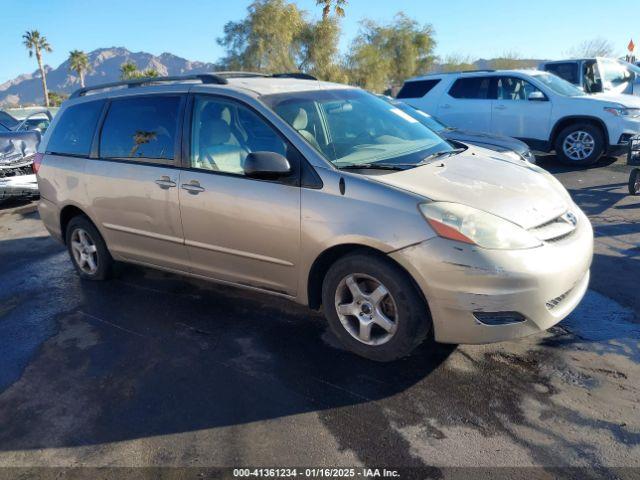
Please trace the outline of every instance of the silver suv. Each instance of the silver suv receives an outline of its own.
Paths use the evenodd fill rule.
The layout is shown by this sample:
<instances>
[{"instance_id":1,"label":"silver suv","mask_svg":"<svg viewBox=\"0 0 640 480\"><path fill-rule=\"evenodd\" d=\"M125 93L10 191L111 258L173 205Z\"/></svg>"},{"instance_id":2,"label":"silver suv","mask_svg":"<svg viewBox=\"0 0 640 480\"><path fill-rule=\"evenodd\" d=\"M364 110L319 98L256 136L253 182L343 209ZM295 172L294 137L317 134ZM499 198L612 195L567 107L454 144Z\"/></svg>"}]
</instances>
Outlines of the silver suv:
<instances>
[{"instance_id":1,"label":"silver suv","mask_svg":"<svg viewBox=\"0 0 640 480\"><path fill-rule=\"evenodd\" d=\"M409 354L431 331L437 341L453 343L486 343L527 335L549 328L575 309L588 287L593 239L590 223L557 180L538 167L480 147L456 148L400 109L360 89L308 79L229 73L123 82L78 90L63 106L43 140L35 162L41 194L39 213L51 235L66 244L77 272L84 280L106 280L115 261L129 262L281 296L324 311L332 331L348 349L372 360L387 361Z\"/></svg>"}]
</instances>

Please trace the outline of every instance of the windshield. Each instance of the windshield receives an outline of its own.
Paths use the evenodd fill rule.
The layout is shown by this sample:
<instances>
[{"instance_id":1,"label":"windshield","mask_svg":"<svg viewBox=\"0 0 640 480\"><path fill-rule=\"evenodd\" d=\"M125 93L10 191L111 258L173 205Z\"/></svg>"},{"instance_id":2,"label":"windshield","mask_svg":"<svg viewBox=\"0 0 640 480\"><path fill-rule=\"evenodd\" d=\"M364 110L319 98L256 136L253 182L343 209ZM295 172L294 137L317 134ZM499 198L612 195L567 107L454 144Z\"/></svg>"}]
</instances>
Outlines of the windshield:
<instances>
[{"instance_id":1,"label":"windshield","mask_svg":"<svg viewBox=\"0 0 640 480\"><path fill-rule=\"evenodd\" d=\"M262 98L266 103L328 160L338 167L361 165L376 163L382 165L416 165L433 154L453 151L453 147L442 138L405 111L373 95L358 89L335 89L270 95Z\"/></svg>"},{"instance_id":2,"label":"windshield","mask_svg":"<svg viewBox=\"0 0 640 480\"><path fill-rule=\"evenodd\" d=\"M540 73L538 74L532 74L533 77L541 82L556 93L565 96L573 97L587 95L577 87L561 78L555 75L547 73Z\"/></svg>"}]
</instances>

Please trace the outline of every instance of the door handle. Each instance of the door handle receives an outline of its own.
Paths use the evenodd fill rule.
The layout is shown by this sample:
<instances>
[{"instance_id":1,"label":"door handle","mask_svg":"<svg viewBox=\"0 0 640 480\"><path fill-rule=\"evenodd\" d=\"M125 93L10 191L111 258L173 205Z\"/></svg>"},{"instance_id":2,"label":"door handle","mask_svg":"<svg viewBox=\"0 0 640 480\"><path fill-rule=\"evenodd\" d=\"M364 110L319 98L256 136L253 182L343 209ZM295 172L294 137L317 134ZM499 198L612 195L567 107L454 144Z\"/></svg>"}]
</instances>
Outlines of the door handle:
<instances>
[{"instance_id":1,"label":"door handle","mask_svg":"<svg viewBox=\"0 0 640 480\"><path fill-rule=\"evenodd\" d=\"M442 109L450 109L451 107L451 105L449 104L444 104L439 107Z\"/></svg>"},{"instance_id":2,"label":"door handle","mask_svg":"<svg viewBox=\"0 0 640 480\"><path fill-rule=\"evenodd\" d=\"M507 107L504 105L496 105L494 108L497 110L505 110Z\"/></svg>"},{"instance_id":3,"label":"door handle","mask_svg":"<svg viewBox=\"0 0 640 480\"><path fill-rule=\"evenodd\" d=\"M164 189L168 189L176 186L176 183L171 180L169 176L162 176L162 177L156 180L155 181L156 184L160 186L160 188Z\"/></svg>"},{"instance_id":4,"label":"door handle","mask_svg":"<svg viewBox=\"0 0 640 480\"><path fill-rule=\"evenodd\" d=\"M200 186L199 182L195 180L193 180L189 183L181 184L181 188L187 191L191 194L196 195L205 190L204 188Z\"/></svg>"}]
</instances>

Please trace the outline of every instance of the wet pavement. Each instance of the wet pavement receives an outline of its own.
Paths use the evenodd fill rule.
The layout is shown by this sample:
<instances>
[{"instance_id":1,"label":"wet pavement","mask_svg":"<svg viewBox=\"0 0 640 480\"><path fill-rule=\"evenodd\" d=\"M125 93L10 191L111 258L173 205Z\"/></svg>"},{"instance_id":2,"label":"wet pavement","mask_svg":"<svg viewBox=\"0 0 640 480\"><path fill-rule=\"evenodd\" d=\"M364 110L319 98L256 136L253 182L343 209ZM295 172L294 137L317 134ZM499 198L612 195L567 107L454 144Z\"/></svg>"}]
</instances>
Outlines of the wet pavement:
<instances>
[{"instance_id":1,"label":"wet pavement","mask_svg":"<svg viewBox=\"0 0 640 480\"><path fill-rule=\"evenodd\" d=\"M595 224L596 245L591 288L581 306L556 328L532 338L486 346L447 346L427 342L411 357L386 365L363 360L339 349L320 315L287 301L132 266L120 266L116 280L88 284L77 279L64 248L49 238L35 213L0 215L0 466L26 467L51 466L313 466L424 467L431 477L448 477L447 467L590 467L579 473L563 473L576 478L611 477L610 467L640 467L640 198L626 196L627 166L609 161L587 170L572 171L547 162L542 164L554 171Z\"/></svg>"}]
</instances>

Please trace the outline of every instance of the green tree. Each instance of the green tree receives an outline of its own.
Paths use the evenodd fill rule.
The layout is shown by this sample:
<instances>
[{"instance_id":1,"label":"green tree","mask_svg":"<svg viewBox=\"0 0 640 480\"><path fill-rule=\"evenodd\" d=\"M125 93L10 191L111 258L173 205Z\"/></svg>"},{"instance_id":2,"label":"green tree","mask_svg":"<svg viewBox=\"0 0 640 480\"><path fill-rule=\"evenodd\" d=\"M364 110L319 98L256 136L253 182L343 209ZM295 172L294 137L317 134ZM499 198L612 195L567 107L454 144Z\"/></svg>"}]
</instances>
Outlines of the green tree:
<instances>
[{"instance_id":1,"label":"green tree","mask_svg":"<svg viewBox=\"0 0 640 480\"><path fill-rule=\"evenodd\" d=\"M334 12L337 17L345 17L345 12L344 8L347 4L347 0L316 0L316 5L322 6L322 20L328 20L330 16L332 8Z\"/></svg>"},{"instance_id":2,"label":"green tree","mask_svg":"<svg viewBox=\"0 0 640 480\"><path fill-rule=\"evenodd\" d=\"M42 52L52 52L52 49L45 36L43 36L36 30L31 31L27 31L23 36L23 43L29 52L29 56L31 57L35 54L41 77L42 85L44 96L45 106L50 107L49 97L44 68L42 61Z\"/></svg>"},{"instance_id":3,"label":"green tree","mask_svg":"<svg viewBox=\"0 0 640 480\"><path fill-rule=\"evenodd\" d=\"M328 81L345 82L348 80L347 76L341 64L338 46L340 35L340 26L337 19L333 18L327 18L314 23L307 23L304 27L300 35L300 48L298 69L309 73L320 79Z\"/></svg>"},{"instance_id":4,"label":"green tree","mask_svg":"<svg viewBox=\"0 0 640 480\"><path fill-rule=\"evenodd\" d=\"M284 0L257 0L249 5L247 18L239 22L228 22L224 27L224 36L217 39L218 44L226 48L226 55L222 60L220 66L225 69L238 70L254 70L268 72L286 72L296 70L300 47L300 37L305 24L303 12L295 5Z\"/></svg>"},{"instance_id":5,"label":"green tree","mask_svg":"<svg viewBox=\"0 0 640 480\"><path fill-rule=\"evenodd\" d=\"M351 53L348 58L348 65L352 81L358 85L374 91L381 92L387 89L391 85L399 85L407 78L430 70L435 60L433 53L435 47L434 32L431 25L421 25L407 16L403 13L398 13L391 23L382 25L367 19L361 22L360 32L352 44Z\"/></svg>"},{"instance_id":6,"label":"green tree","mask_svg":"<svg viewBox=\"0 0 640 480\"><path fill-rule=\"evenodd\" d=\"M70 96L66 95L68 94L52 91L50 92L49 93L49 98L50 106L53 107L59 107L62 103L64 101Z\"/></svg>"},{"instance_id":7,"label":"green tree","mask_svg":"<svg viewBox=\"0 0 640 480\"><path fill-rule=\"evenodd\" d=\"M135 78L136 72L138 71L137 66L134 62L128 60L121 64L120 69L120 76L121 80L127 80Z\"/></svg>"},{"instance_id":8,"label":"green tree","mask_svg":"<svg viewBox=\"0 0 640 480\"><path fill-rule=\"evenodd\" d=\"M80 82L80 87L85 87L85 74L89 69L90 66L88 57L86 53L82 51L78 50L72 50L69 55L69 66L70 70L74 71L78 74Z\"/></svg>"}]
</instances>

